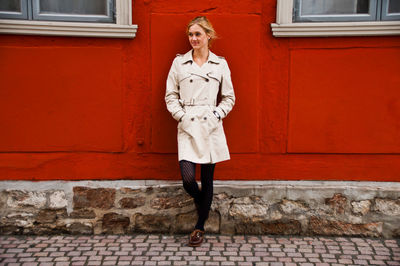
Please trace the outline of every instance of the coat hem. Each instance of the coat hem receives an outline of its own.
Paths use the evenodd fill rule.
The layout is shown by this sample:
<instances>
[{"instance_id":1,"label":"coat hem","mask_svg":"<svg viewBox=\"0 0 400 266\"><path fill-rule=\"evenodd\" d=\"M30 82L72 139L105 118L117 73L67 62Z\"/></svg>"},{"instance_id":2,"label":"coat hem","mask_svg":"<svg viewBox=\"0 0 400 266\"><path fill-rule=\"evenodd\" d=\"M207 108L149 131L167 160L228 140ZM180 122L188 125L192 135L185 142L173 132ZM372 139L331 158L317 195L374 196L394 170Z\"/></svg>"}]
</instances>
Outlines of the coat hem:
<instances>
[{"instance_id":1,"label":"coat hem","mask_svg":"<svg viewBox=\"0 0 400 266\"><path fill-rule=\"evenodd\" d=\"M230 156L229 158L217 160L215 161L206 161L200 160L202 161L196 160L195 160L187 158L179 158L178 161L184 160L187 161L198 164L213 164L221 162L230 160Z\"/></svg>"}]
</instances>

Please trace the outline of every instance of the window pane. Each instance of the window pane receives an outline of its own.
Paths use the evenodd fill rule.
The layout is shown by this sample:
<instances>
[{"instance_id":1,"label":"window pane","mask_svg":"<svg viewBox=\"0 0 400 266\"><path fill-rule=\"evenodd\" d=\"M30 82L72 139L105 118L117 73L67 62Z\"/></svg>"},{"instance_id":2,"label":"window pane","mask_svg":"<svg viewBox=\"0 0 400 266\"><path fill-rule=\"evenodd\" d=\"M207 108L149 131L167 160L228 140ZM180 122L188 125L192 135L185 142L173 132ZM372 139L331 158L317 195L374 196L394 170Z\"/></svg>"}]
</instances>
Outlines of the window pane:
<instances>
[{"instance_id":1,"label":"window pane","mask_svg":"<svg viewBox=\"0 0 400 266\"><path fill-rule=\"evenodd\" d=\"M0 11L4 11L19 12L21 11L21 1L19 0L0 0Z\"/></svg>"},{"instance_id":2,"label":"window pane","mask_svg":"<svg viewBox=\"0 0 400 266\"><path fill-rule=\"evenodd\" d=\"M369 0L301 0L301 15L327 15L332 14L330 15L339 14L368 14L369 10Z\"/></svg>"},{"instance_id":3,"label":"window pane","mask_svg":"<svg viewBox=\"0 0 400 266\"><path fill-rule=\"evenodd\" d=\"M32 0L32 14L34 20L61 21L82 22L112 23L115 23L115 0Z\"/></svg>"},{"instance_id":4,"label":"window pane","mask_svg":"<svg viewBox=\"0 0 400 266\"><path fill-rule=\"evenodd\" d=\"M400 1L398 0L390 0L389 3L389 13L400 13Z\"/></svg>"},{"instance_id":5,"label":"window pane","mask_svg":"<svg viewBox=\"0 0 400 266\"><path fill-rule=\"evenodd\" d=\"M400 0L382 0L382 20L393 21L400 21Z\"/></svg>"},{"instance_id":6,"label":"window pane","mask_svg":"<svg viewBox=\"0 0 400 266\"><path fill-rule=\"evenodd\" d=\"M371 21L376 20L377 15L376 11L377 11L378 4L382 0L294 0L294 21L298 22L302 21L309 22L342 21Z\"/></svg>"},{"instance_id":7,"label":"window pane","mask_svg":"<svg viewBox=\"0 0 400 266\"><path fill-rule=\"evenodd\" d=\"M107 7L108 0L68 0L70 1L62 0L40 0L40 13L69 14L95 15L107 15L108 5Z\"/></svg>"}]
</instances>

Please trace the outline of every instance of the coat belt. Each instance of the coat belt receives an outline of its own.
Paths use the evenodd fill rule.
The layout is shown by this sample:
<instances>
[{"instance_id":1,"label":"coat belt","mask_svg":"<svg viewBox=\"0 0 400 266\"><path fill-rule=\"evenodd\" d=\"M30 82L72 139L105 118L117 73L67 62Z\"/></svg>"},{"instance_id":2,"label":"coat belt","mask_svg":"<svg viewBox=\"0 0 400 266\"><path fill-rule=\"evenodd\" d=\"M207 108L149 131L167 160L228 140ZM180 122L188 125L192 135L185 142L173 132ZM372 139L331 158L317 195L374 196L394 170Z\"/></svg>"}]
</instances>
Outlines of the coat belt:
<instances>
[{"instance_id":1,"label":"coat belt","mask_svg":"<svg viewBox=\"0 0 400 266\"><path fill-rule=\"evenodd\" d=\"M202 99L195 99L193 98L189 100L184 100L180 99L179 102L180 102L182 106L194 106L207 105L216 106L216 100Z\"/></svg>"}]
</instances>

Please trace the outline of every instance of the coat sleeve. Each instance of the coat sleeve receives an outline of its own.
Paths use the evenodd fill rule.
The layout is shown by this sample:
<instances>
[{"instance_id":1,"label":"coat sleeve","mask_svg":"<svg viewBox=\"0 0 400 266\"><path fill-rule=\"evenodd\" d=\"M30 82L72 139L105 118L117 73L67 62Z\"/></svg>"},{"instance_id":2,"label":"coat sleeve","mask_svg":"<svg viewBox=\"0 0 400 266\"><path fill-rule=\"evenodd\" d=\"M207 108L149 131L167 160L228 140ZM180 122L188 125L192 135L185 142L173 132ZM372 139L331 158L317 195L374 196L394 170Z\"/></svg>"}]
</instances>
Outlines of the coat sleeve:
<instances>
[{"instance_id":1,"label":"coat sleeve","mask_svg":"<svg viewBox=\"0 0 400 266\"><path fill-rule=\"evenodd\" d=\"M178 57L176 57L173 62L168 75L166 85L165 100L168 111L169 111L174 119L178 121L184 116L185 112L182 106L179 101L180 97L179 92L179 84L177 76L177 68L176 66L178 62Z\"/></svg>"},{"instance_id":2,"label":"coat sleeve","mask_svg":"<svg viewBox=\"0 0 400 266\"><path fill-rule=\"evenodd\" d=\"M222 74L221 91L221 100L217 107L216 106L216 110L221 117L221 118L225 118L232 109L235 103L235 94L233 89L233 85L231 79L231 73L227 63L223 58L222 62L223 66Z\"/></svg>"}]
</instances>

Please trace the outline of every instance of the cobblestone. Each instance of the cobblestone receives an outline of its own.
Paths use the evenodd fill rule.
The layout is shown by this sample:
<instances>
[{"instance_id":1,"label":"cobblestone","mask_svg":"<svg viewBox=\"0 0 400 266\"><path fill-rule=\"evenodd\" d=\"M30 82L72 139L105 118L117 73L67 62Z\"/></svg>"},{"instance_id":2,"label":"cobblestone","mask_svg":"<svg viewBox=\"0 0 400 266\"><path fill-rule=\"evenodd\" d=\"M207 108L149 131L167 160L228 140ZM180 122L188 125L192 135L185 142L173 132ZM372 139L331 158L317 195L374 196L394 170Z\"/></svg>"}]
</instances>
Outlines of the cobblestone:
<instances>
[{"instance_id":1,"label":"cobblestone","mask_svg":"<svg viewBox=\"0 0 400 266\"><path fill-rule=\"evenodd\" d=\"M0 266L23 265L130 265L247 265L255 266L276 265L325 265L329 266L340 265L400 265L400 239L386 239L331 237L296 237L240 235L236 236L215 235L207 234L201 247L191 247L187 245L188 235L133 234L134 235L70 236L0 236Z\"/></svg>"}]
</instances>

